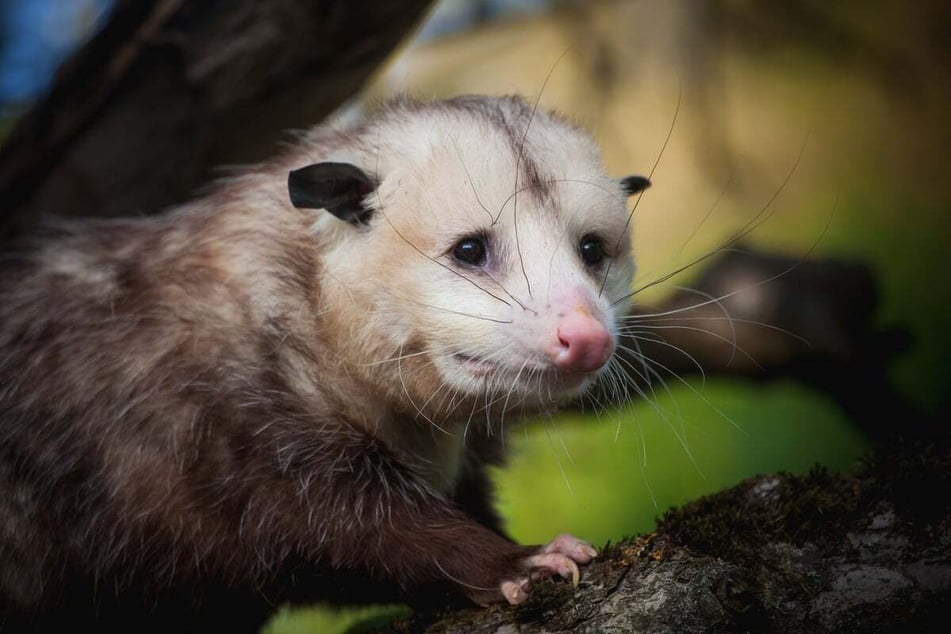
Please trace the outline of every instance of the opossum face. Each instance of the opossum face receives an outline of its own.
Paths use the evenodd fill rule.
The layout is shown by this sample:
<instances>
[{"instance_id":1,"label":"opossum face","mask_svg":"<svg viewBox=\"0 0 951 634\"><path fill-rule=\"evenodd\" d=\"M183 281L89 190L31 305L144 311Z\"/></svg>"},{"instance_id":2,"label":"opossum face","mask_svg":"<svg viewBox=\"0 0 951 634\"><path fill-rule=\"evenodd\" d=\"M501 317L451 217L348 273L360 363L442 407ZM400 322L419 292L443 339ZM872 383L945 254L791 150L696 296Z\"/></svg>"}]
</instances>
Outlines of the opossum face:
<instances>
[{"instance_id":1,"label":"opossum face","mask_svg":"<svg viewBox=\"0 0 951 634\"><path fill-rule=\"evenodd\" d=\"M596 147L581 131L547 114L535 113L521 101L498 100L433 111L423 110L378 132L382 141L362 158L361 176L338 164L315 165L298 174L298 199L319 188L312 185L330 180L334 191L352 188L357 195L352 202L335 193L315 203L348 222L325 264L361 307L359 337L367 365L388 365L389 374L377 374L377 382L395 381L416 409L468 415L479 404L492 409L543 410L579 393L607 368L616 346L616 318L626 310L633 270L627 195L648 186L645 178L613 179L602 171Z\"/></svg>"}]
</instances>

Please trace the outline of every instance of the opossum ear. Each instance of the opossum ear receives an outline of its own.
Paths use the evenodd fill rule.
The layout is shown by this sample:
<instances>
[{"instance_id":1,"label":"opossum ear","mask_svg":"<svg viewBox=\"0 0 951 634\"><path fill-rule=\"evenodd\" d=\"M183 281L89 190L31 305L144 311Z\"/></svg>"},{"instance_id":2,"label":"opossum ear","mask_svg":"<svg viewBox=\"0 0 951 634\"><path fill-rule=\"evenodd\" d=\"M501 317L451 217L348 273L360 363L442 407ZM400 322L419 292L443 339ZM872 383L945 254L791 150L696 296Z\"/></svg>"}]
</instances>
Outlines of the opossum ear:
<instances>
[{"instance_id":1,"label":"opossum ear","mask_svg":"<svg viewBox=\"0 0 951 634\"><path fill-rule=\"evenodd\" d=\"M626 195L630 196L643 191L652 185L649 179L643 176L634 175L621 179L620 183L622 190Z\"/></svg>"},{"instance_id":2,"label":"opossum ear","mask_svg":"<svg viewBox=\"0 0 951 634\"><path fill-rule=\"evenodd\" d=\"M376 189L376 184L368 175L356 166L346 163L323 162L290 171L288 177L288 189L291 202L296 208L313 209L325 209L337 217L354 225L365 223L369 218L372 211L363 204L365 197Z\"/></svg>"}]
</instances>

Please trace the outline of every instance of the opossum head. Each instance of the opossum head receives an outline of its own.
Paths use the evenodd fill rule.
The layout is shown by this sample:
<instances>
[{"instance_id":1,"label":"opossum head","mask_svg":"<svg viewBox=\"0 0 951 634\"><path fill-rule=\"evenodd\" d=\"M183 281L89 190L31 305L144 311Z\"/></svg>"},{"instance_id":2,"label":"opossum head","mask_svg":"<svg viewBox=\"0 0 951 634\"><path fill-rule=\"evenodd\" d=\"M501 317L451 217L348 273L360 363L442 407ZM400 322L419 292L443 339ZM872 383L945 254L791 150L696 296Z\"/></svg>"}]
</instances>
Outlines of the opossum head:
<instances>
[{"instance_id":1,"label":"opossum head","mask_svg":"<svg viewBox=\"0 0 951 634\"><path fill-rule=\"evenodd\" d=\"M634 267L631 255L629 196L649 186L645 177L612 178L603 171L597 147L585 133L556 115L538 110L520 99L473 97L429 104L401 102L388 107L339 148L324 154L325 160L301 166L289 176L290 198L297 207L325 210L315 223L325 246L322 265L326 272L324 301L340 335L339 345L358 373L407 411L441 419L471 417L477 410L539 412L580 393L609 366L617 341L617 317L626 311Z\"/></svg>"}]
</instances>

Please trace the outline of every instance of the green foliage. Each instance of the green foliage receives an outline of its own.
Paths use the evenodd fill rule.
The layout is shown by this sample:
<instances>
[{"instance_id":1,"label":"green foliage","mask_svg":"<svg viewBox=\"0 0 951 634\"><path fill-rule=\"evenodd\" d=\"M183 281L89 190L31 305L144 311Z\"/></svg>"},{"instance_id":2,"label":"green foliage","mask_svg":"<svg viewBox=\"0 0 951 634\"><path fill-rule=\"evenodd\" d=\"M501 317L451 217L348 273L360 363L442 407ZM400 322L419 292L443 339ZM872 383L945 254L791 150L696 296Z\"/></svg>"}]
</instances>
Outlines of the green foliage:
<instances>
[{"instance_id":1,"label":"green foliage","mask_svg":"<svg viewBox=\"0 0 951 634\"><path fill-rule=\"evenodd\" d=\"M515 538L528 542L543 542L564 531L571 532L599 544L653 529L655 519L667 509L727 487L754 474L779 470L807 473L817 462L841 471L852 467L867 449L861 435L827 399L793 383L758 385L739 381L719 380L695 387L673 385L650 403L642 401L622 410L600 415L568 415L553 425L545 422L510 437L511 466L495 474L503 513Z\"/></svg>"},{"instance_id":2,"label":"green foliage","mask_svg":"<svg viewBox=\"0 0 951 634\"><path fill-rule=\"evenodd\" d=\"M408 607L397 605L385 605L347 608L318 605L305 608L281 608L262 629L262 634L356 634L380 627L396 619L405 618L412 613Z\"/></svg>"}]
</instances>

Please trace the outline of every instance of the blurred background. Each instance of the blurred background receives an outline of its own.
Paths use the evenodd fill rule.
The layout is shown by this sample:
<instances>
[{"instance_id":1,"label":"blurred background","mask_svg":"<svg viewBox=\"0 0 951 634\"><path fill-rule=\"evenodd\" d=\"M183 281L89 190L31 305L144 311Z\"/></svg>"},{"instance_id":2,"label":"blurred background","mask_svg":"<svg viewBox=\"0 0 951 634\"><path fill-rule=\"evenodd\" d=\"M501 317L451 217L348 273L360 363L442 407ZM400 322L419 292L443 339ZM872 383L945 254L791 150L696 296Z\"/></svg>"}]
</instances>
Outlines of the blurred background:
<instances>
[{"instance_id":1,"label":"blurred background","mask_svg":"<svg viewBox=\"0 0 951 634\"><path fill-rule=\"evenodd\" d=\"M840 257L865 262L875 270L882 288L878 323L908 329L912 347L893 364L893 379L904 394L931 414L948 413L951 357L951 271L947 253L951 238L951 100L951 6L938 0L898 3L876 0L811 1L719 0L690 1L440 0L417 31L372 79L363 92L334 115L338 121L356 117L397 92L431 99L465 93L522 94L587 126L602 147L606 166L618 176L654 171L653 184L637 208L634 225L639 287L693 261L748 224L778 192L765 220L743 242L794 257ZM810 470L816 463L837 470L852 469L870 446L856 426L829 399L794 382L753 383L736 379L670 378L645 400L598 414L568 414L508 431L509 467L496 473L501 507L513 538L539 543L569 531L599 544L649 530L664 510L761 472ZM0 4L0 99L6 122L46 88L61 59L108 16L109 0L3 0ZM696 276L701 264L642 295L649 303Z\"/></svg>"},{"instance_id":2,"label":"blurred background","mask_svg":"<svg viewBox=\"0 0 951 634\"><path fill-rule=\"evenodd\" d=\"M950 265L944 260L951 227L949 116L951 13L944 3L838 2L672 1L584 2L459 2L439 2L415 39L381 70L354 108L358 110L398 92L434 99L462 93L521 94L569 115L589 129L602 146L608 170L619 175L650 172L677 117L670 140L635 216L635 255L640 265L636 288L693 261L742 228L779 192L767 218L743 242L794 257L839 257L866 261L879 276L882 294L879 322L909 328L913 347L894 364L894 378L904 392L931 412L946 407L949 383ZM804 472L817 463L836 469L850 469L868 447L861 433L825 397L791 382L755 384L740 380L667 378L667 387L623 410L582 416L571 414L511 434L511 467L499 473L500 501L515 538L538 543L565 529L600 543L650 529L664 509L730 485L755 473L782 470ZM649 303L699 274L699 265L638 297Z\"/></svg>"}]
</instances>

